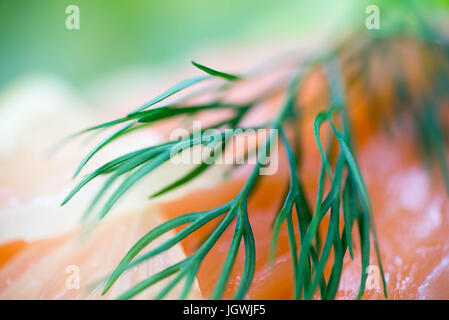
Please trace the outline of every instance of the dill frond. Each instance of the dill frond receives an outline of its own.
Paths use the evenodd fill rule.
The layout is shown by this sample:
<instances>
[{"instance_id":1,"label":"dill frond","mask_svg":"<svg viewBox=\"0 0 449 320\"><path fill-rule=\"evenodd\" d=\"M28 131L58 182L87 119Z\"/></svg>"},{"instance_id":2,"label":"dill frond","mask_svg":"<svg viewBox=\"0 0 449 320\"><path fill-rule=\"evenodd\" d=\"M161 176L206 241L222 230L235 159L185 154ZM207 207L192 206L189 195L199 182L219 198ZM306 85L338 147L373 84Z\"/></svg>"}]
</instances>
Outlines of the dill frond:
<instances>
[{"instance_id":1,"label":"dill frond","mask_svg":"<svg viewBox=\"0 0 449 320\"><path fill-rule=\"evenodd\" d=\"M285 223L287 227L293 270L294 287L293 298L313 299L318 288L322 299L335 299L339 285L346 253L353 259L354 254L352 229L357 227L359 236L362 270L357 298L361 298L365 290L372 242L381 272L385 297L387 297L386 285L373 218L370 198L356 159L355 140L350 117L351 110L345 96L354 80L369 85L369 73L362 68L349 76L342 75L345 65L356 60L363 66L380 44L384 49L402 34L391 33L367 41L344 60L340 57L360 38L356 37L322 54L305 59L289 82L283 85L285 100L278 113L271 122L260 126L278 130L289 165L289 183L279 211L273 224L270 259L274 260L280 228ZM171 279L155 298L162 299L179 283L184 280L183 289L179 298L186 298L205 257L232 222L236 222L228 253L212 294L212 299L219 299L223 297L240 246L243 241L245 253L244 266L239 286L234 295L234 299L244 299L252 282L255 269L256 246L246 204L260 176L259 170L264 162L258 154L257 162L243 187L235 198L220 207L211 210L186 214L173 218L149 231L128 252L110 276L104 288L103 294L109 290L121 275L129 269L169 249L211 221L219 221L194 253L183 260L147 278L121 295L120 299L129 299L163 279ZM233 116L206 129L227 127L245 130L241 125L241 120L246 113L269 96L265 92L249 103L233 105L218 100L206 105L186 105L176 103L153 107L158 103L190 86L217 77L227 81L227 85L219 88L216 93L229 87L238 85L242 77L223 72L192 62L194 66L208 74L183 81L121 118L86 129L81 133L123 125L91 150L76 169L75 176L79 174L87 162L104 146L134 130L177 116L192 116L203 111L219 109L233 110ZM296 104L296 95L309 70L317 66L325 68L331 98L327 109L316 115L313 128L314 138L320 153L321 167L315 204L313 211L307 201L298 169L302 154L299 146L289 141L286 132L291 121L300 117ZM95 206L118 179L124 177L120 185L115 189L97 214L98 219L103 218L123 195L145 176L170 159L174 142L167 142L125 154L110 161L83 178L67 196L62 204L66 203L85 185L100 175L108 175L108 179L92 201L86 213L85 219L91 214ZM403 79L398 79L395 84L398 99L414 102L406 111L414 115L418 144L423 148L425 157L437 157L449 192L449 171L445 153L445 128L439 117L438 98L432 100L429 95L419 100L414 99ZM191 181L206 171L211 165L202 163L181 178L150 196L156 197L173 190ZM191 135L182 139L179 152L207 142L207 136L199 139ZM155 239L180 227L184 227L172 237L146 253L141 254ZM447 73L443 72L432 78L431 83L436 83L439 94L447 88ZM331 219L323 244L320 239L319 228L327 213ZM327 146L320 139L322 125L330 126L331 138ZM234 134L223 131L220 152L224 152ZM436 48L433 42L429 46L447 59L449 50L442 44ZM326 279L324 275L324 269L330 258L333 251L333 258L330 276ZM330 159L330 148L334 143L338 148L338 155L334 164ZM260 148L267 150L276 138L271 135ZM397 116L403 112L398 102L393 113ZM325 182L330 182L330 190L325 194ZM388 113L392 110L380 109L379 114ZM293 222L297 220L298 233ZM344 232L339 232L342 223Z\"/></svg>"}]
</instances>

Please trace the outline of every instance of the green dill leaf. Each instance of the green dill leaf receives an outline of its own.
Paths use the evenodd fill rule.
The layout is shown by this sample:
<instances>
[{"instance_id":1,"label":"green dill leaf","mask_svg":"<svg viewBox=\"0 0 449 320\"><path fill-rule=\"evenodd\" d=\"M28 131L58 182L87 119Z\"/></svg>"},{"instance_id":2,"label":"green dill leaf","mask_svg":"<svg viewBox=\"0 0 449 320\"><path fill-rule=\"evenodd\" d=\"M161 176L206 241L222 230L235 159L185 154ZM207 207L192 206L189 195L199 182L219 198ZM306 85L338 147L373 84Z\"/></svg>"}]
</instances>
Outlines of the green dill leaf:
<instances>
[{"instance_id":1,"label":"green dill leaf","mask_svg":"<svg viewBox=\"0 0 449 320\"><path fill-rule=\"evenodd\" d=\"M220 299L222 296L233 266L235 261L236 257L243 235L244 230L243 229L242 217L239 215L237 219L235 230L228 253L224 264L223 269L217 282L215 290L212 296L212 299Z\"/></svg>"},{"instance_id":2,"label":"green dill leaf","mask_svg":"<svg viewBox=\"0 0 449 320\"><path fill-rule=\"evenodd\" d=\"M118 300L126 300L130 299L152 285L178 272L186 262L184 259L183 261L165 269L157 273L142 281L125 292L118 297Z\"/></svg>"},{"instance_id":3,"label":"green dill leaf","mask_svg":"<svg viewBox=\"0 0 449 320\"><path fill-rule=\"evenodd\" d=\"M130 128L136 123L134 122L129 124L128 124L115 132L111 135L109 136L100 143L86 155L86 156L81 162L75 172L73 177L75 178L90 159L101 149L109 143L116 139L125 133Z\"/></svg>"},{"instance_id":4,"label":"green dill leaf","mask_svg":"<svg viewBox=\"0 0 449 320\"><path fill-rule=\"evenodd\" d=\"M243 218L244 230L243 234L245 251L245 256L244 267L242 275L240 284L233 298L237 300L242 300L245 296L251 284L254 275L255 267L255 253L256 255L255 247L255 243L250 223L248 219L246 208L246 203L244 203L244 211Z\"/></svg>"},{"instance_id":5,"label":"green dill leaf","mask_svg":"<svg viewBox=\"0 0 449 320\"><path fill-rule=\"evenodd\" d=\"M179 297L179 300L184 300L187 296L190 290L190 289L194 282L199 268L200 263L199 262L197 263L192 265L186 277L185 284L184 282L184 287Z\"/></svg>"},{"instance_id":6,"label":"green dill leaf","mask_svg":"<svg viewBox=\"0 0 449 320\"><path fill-rule=\"evenodd\" d=\"M123 272L127 270L131 266L136 265L150 258L158 253L163 251L166 247L170 247L179 242L189 234L213 219L227 211L229 208L228 204L213 210L183 215L172 219L156 227L150 231L134 244L132 248L127 253L108 279L102 294L105 294L111 287ZM171 240L171 242L165 242L158 247L147 253L135 261L132 261L144 248L157 238L175 228L187 223L191 223L190 225L177 234L176 238Z\"/></svg>"},{"instance_id":7,"label":"green dill leaf","mask_svg":"<svg viewBox=\"0 0 449 320\"><path fill-rule=\"evenodd\" d=\"M213 76L220 77L230 81L235 81L243 79L239 76L238 76L232 74L221 72L205 66L192 61L192 64L199 69Z\"/></svg>"},{"instance_id":8,"label":"green dill leaf","mask_svg":"<svg viewBox=\"0 0 449 320\"><path fill-rule=\"evenodd\" d=\"M201 164L184 176L174 182L151 195L150 194L150 198L155 198L160 196L187 183L189 182L201 174L211 166L209 164L201 163Z\"/></svg>"},{"instance_id":9,"label":"green dill leaf","mask_svg":"<svg viewBox=\"0 0 449 320\"><path fill-rule=\"evenodd\" d=\"M130 188L137 182L145 176L170 158L170 154L166 151L156 156L153 160L146 163L141 167L134 172L122 182L122 183L114 192L110 197L103 207L99 215L100 219L104 217L111 209L113 206L126 191Z\"/></svg>"},{"instance_id":10,"label":"green dill leaf","mask_svg":"<svg viewBox=\"0 0 449 320\"><path fill-rule=\"evenodd\" d=\"M356 215L356 211L354 209L354 202L352 198L349 198L352 196L348 188L350 188L350 179L346 179L345 186L343 192L343 210L345 223L344 226L344 233L351 259L353 259L352 235L352 230L353 220Z\"/></svg>"},{"instance_id":11,"label":"green dill leaf","mask_svg":"<svg viewBox=\"0 0 449 320\"><path fill-rule=\"evenodd\" d=\"M93 172L88 175L79 182L70 192L66 197L61 204L61 206L62 206L68 202L77 192L89 182L99 175L104 174L109 170L115 167L119 164L125 161L134 157L139 151L135 152L132 152L120 157L105 164L100 167Z\"/></svg>"},{"instance_id":12,"label":"green dill leaf","mask_svg":"<svg viewBox=\"0 0 449 320\"><path fill-rule=\"evenodd\" d=\"M131 116L134 114L144 110L156 104L157 103L162 101L176 93L182 90L200 82L205 80L210 79L210 76L202 76L198 77L193 77L180 82L162 93L133 111L133 112L128 115Z\"/></svg>"}]
</instances>

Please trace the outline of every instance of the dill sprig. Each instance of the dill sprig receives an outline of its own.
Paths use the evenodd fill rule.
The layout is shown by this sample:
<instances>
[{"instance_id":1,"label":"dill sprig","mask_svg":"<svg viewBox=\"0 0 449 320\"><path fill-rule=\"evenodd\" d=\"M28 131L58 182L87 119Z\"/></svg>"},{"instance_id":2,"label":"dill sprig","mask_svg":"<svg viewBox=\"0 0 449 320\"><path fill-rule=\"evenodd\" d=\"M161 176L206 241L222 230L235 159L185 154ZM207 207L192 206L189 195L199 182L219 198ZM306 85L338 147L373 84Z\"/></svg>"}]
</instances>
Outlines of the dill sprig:
<instances>
[{"instance_id":1,"label":"dill sprig","mask_svg":"<svg viewBox=\"0 0 449 320\"><path fill-rule=\"evenodd\" d=\"M301 297L309 299L313 296L316 286L320 287L321 298L333 298L337 291L345 252L348 246L352 256L351 230L356 218L361 230L362 267L364 271L369 261L369 239L370 213L366 189L348 145L333 123L331 117L334 112L340 112L341 105L318 115L315 121L315 136L323 162L315 210L312 214L299 178L297 174L297 160L285 133L286 119L295 114L295 97L305 73L304 65L288 84L286 101L278 115L267 127L279 131L288 159L290 171L290 186L284 203L275 221L270 255L273 260L280 227L286 220L293 266L295 286L293 297L297 299ZM182 215L172 219L151 230L131 248L110 276L104 288L104 295L126 270L169 249L212 220L220 218L220 222L194 254L181 261L149 277L118 297L124 299L131 298L159 281L171 277L168 283L155 298L163 298L180 282L184 279L184 286L179 298L186 298L204 258L232 222L236 221L234 233L222 271L217 281L212 298L217 299L222 298L242 240L246 253L240 284L234 295L235 300L244 298L251 284L255 268L255 244L247 209L248 200L260 175L259 170L266 159L261 159L267 152L259 152L256 164L246 183L235 198L223 206L207 211ZM103 165L80 181L62 203L67 202L86 184L101 174L110 176L94 198L86 213L85 218L118 178L126 174L125 178L99 211L98 218L103 218L126 191L141 179L170 158L175 142L167 142L123 155ZM97 145L81 162L75 173L76 176L89 160L103 147L134 129L175 116L192 114L217 108L228 108L234 111L234 116L212 127L230 126L239 129L239 123L243 116L256 102L243 105L229 105L216 101L210 104L198 106L167 105L145 110L184 88L207 78L197 77L177 85L124 117L82 131L82 133L127 123ZM325 121L329 122L342 149L334 175L319 138L319 128ZM346 165L349 172L344 190L345 218L345 236L340 239L338 223L343 171ZM182 178L152 195L154 197L174 189L188 182L206 170L208 166L202 164ZM331 222L323 248L320 250L318 226L330 208ZM184 225L186 226L174 236L146 253L140 253L157 238ZM207 134L199 139L191 135L182 139L179 152L207 141ZM242 79L195 63L193 64L213 77L220 77L230 81ZM333 247L335 253L334 265L327 284L322 271ZM299 255L293 220L293 208L295 208L300 237L299 241L301 249ZM333 183L327 197L323 196L325 171ZM360 201L364 206L358 213L348 209L350 200L354 202ZM270 135L262 148L266 151L277 137ZM222 135L224 151L230 134L225 131ZM324 60L320 58L308 63L305 70ZM366 275L363 271L359 297L363 292Z\"/></svg>"},{"instance_id":2,"label":"dill sprig","mask_svg":"<svg viewBox=\"0 0 449 320\"><path fill-rule=\"evenodd\" d=\"M336 109L318 115L314 125L317 129L326 119L331 123L337 138L341 144L345 158L340 157L330 193L322 204L324 179L324 168L332 178L329 161L323 154L321 143L318 138L317 143L322 154L323 168L320 179L319 190L315 211L312 216L297 174L295 157L284 132L284 122L287 116L294 114L296 93L305 72L299 72L290 83L285 104L278 116L269 124L270 128L279 130L286 151L290 169L290 188L284 204L275 221L271 254L274 255L279 228L285 219L287 221L289 240L294 270L295 287L294 298L311 298L315 287L319 284L322 298L334 298L338 286L345 248L350 242L350 228L343 240L338 234L339 199L343 164L347 163L354 178L354 189L362 190L359 199L366 199L366 190L349 149L342 139L329 117ZM202 244L195 253L180 262L157 273L139 283L119 297L125 299L131 298L152 285L168 277L173 277L155 298L162 298L182 280L185 280L184 287L179 298L185 298L189 292L203 259L234 219L236 221L235 230L223 268L216 285L212 298L218 299L223 296L240 245L243 240L245 251L245 261L240 284L234 295L236 299L244 298L251 284L255 268L255 243L248 216L247 205L248 199L259 176L259 170L264 162L260 155L267 154L263 152L258 154L258 160L245 185L235 198L223 206L207 211L188 214L174 218L148 232L131 248L111 275L106 283L103 294L107 292L119 277L128 269L169 249L209 222L220 217L221 221L216 228ZM123 194L142 178L169 159L175 142L167 142L125 154L103 165L81 180L61 204L66 203L85 185L98 176L108 174L108 178L89 206L86 217L107 191L120 176L127 174L125 179L107 200L98 215L100 219L104 217ZM184 88L206 79L206 77L196 77L177 85L124 117L82 131L82 133L127 123L97 145L81 162L75 173L75 177L95 153L114 140L149 123L166 119L174 116L192 114L205 110L212 110L216 108L229 108L235 111L235 116L219 124L237 127L244 113L256 104L249 104L244 106L226 105L219 102L198 106L182 106L168 105L145 110ZM311 240L318 238L318 227L322 219L331 206L331 223L321 255ZM156 196L178 187L202 173L207 167L202 164L181 179L153 195ZM183 225L187 225L174 236L148 252L138 256L149 244L162 235ZM328 285L322 273L332 245L335 251L334 266ZM229 81L239 80L240 78L194 63L197 67L215 77L221 77ZM199 139L192 135L183 139L180 151L207 141L207 136ZM294 205L298 222L301 248L299 258L292 217ZM369 258L369 235L364 234L368 241L362 241L361 245L364 256ZM270 136L263 147L267 151L274 137ZM222 138L225 142L229 138L224 131ZM362 275L361 293L363 292L364 276ZM362 220L364 225L369 226L369 221ZM347 199L353 194L346 191ZM365 217L369 217L369 211L365 211ZM365 268L366 261L361 262Z\"/></svg>"},{"instance_id":3,"label":"dill sprig","mask_svg":"<svg viewBox=\"0 0 449 320\"><path fill-rule=\"evenodd\" d=\"M234 294L234 299L243 299L249 290L255 271L256 246L247 208L248 201L260 176L260 169L265 161L264 156L272 144L282 145L288 162L289 174L289 185L273 224L270 260L274 261L280 229L286 223L293 268L294 289L293 298L312 299L318 287L322 299L332 299L336 296L342 272L344 258L347 253L354 259L353 230L357 226L362 270L357 298L363 297L373 243L383 282L384 293L387 298L385 278L373 218L370 198L356 160L354 137L351 129L350 110L345 100L347 89L340 70L344 64L339 58L346 45L341 45L327 53L306 59L289 82L284 85L286 95L284 103L273 120L259 126L276 130L280 136L270 135L260 148L256 163L244 185L236 197L227 203L211 210L181 215L165 222L151 230L133 245L109 277L103 291L104 295L128 269L152 258L178 244L187 237L213 220L218 221L211 232L201 243L195 252L181 261L145 279L121 295L120 299L129 299L153 285L165 279L170 280L154 298L163 299L175 286L184 281L179 299L186 298L193 284L199 269L205 257L227 229L235 222L234 232L226 258L211 298L218 299L223 296L242 241L245 252L244 265L239 286ZM88 218L109 189L120 179L121 183L106 200L96 216L99 220L106 215L121 197L139 181L171 158L176 143L178 153L198 145L208 144L207 129L233 128L241 131L222 131L221 136L221 146L214 152L224 152L233 137L252 128L243 128L240 123L246 113L270 95L264 93L249 103L241 104L228 104L218 100L202 105L188 105L184 100L160 106L155 106L171 96L200 82L219 77L227 83L217 89L216 93L238 84L247 77L223 72L192 62L195 66L207 75L190 78L181 82L144 104L124 117L83 130L76 134L121 126L92 149L83 159L75 172L76 177L89 160L105 146L131 132L160 121L179 116L194 116L203 111L227 108L233 112L232 116L204 129L200 139L191 134L176 142L166 142L131 152L111 160L83 178L65 198L63 204L70 200L78 191L95 178L104 175L109 177L95 196L84 215L84 219ZM325 69L331 96L328 108L317 115L314 121L313 134L320 153L321 167L318 182L318 190L313 211L307 200L298 168L303 155L298 144L293 147L287 136L291 120L302 116L296 105L296 95L308 71L319 65ZM426 150L424 154L437 156L449 191L449 172L445 156L444 125L439 122L437 101L428 97L424 108L416 106L411 109L417 129L417 142ZM177 188L189 182L206 171L212 165L202 163L184 176L150 196L154 198ZM384 34L382 39L371 40L350 58L367 61L367 52L380 42L388 42ZM180 231L146 253L142 253L154 240L181 227ZM330 136L326 146L321 140L321 128L324 124L330 127ZM325 215L329 215L329 226L321 243L320 227ZM401 94L407 86L403 83L397 83L398 97L411 101L407 94ZM367 75L360 70L350 81L366 81ZM331 256L333 251L331 274L325 279L324 270ZM447 78L445 74L437 79L442 88L447 88ZM338 146L336 161L331 160L331 148ZM330 183L330 190L325 194L325 181ZM338 231L343 223L343 232ZM297 231L294 222L295 218L297 222Z\"/></svg>"}]
</instances>

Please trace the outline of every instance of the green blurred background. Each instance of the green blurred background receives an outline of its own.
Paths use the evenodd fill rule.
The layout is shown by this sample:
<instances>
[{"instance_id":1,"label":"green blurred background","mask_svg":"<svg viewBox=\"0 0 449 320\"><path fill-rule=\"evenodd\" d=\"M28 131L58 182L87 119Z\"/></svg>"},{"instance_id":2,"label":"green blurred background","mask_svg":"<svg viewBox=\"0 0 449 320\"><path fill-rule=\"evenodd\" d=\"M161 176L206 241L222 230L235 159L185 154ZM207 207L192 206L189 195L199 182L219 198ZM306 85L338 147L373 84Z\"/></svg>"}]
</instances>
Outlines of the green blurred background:
<instances>
[{"instance_id":1,"label":"green blurred background","mask_svg":"<svg viewBox=\"0 0 449 320\"><path fill-rule=\"evenodd\" d=\"M365 16L364 7L367 3L394 6L403 1L317 0L279 0L275 1L253 0L141 0L121 1L91 0L0 0L0 88L27 73L47 73L59 76L76 87L83 87L98 78L126 67L148 65L168 66L175 61L188 63L195 49L208 46L262 41L273 39L289 41L301 41L301 36L313 34L318 29L324 29L334 33L351 23L362 23ZM80 8L80 30L66 30L66 6L73 4ZM431 3L441 8L447 7L448 0L422 0L426 7Z\"/></svg>"}]
</instances>

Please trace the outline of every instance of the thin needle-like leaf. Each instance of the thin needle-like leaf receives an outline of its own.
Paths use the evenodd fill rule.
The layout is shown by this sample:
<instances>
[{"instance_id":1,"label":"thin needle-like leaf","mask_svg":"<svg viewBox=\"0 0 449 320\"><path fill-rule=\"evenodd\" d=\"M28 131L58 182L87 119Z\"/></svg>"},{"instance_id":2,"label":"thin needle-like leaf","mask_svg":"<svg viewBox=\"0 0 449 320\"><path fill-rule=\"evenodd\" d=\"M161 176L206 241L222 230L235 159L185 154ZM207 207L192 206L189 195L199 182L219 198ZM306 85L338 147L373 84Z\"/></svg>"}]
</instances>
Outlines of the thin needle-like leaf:
<instances>
[{"instance_id":1,"label":"thin needle-like leaf","mask_svg":"<svg viewBox=\"0 0 449 320\"><path fill-rule=\"evenodd\" d=\"M209 75L205 76L194 77L184 80L170 88L141 106L133 111L133 112L129 114L130 116L136 113L144 110L156 104L157 103L162 101L176 93L191 86L200 82L212 78Z\"/></svg>"},{"instance_id":2,"label":"thin needle-like leaf","mask_svg":"<svg viewBox=\"0 0 449 320\"><path fill-rule=\"evenodd\" d=\"M238 76L231 74L218 71L200 64L193 61L192 60L192 64L199 69L213 76L220 77L225 79L231 81L241 80L242 78L239 76Z\"/></svg>"}]
</instances>

